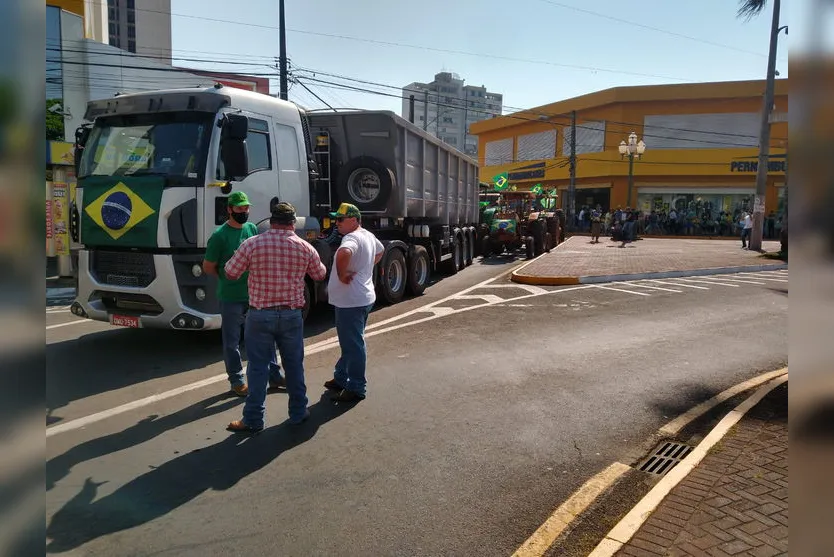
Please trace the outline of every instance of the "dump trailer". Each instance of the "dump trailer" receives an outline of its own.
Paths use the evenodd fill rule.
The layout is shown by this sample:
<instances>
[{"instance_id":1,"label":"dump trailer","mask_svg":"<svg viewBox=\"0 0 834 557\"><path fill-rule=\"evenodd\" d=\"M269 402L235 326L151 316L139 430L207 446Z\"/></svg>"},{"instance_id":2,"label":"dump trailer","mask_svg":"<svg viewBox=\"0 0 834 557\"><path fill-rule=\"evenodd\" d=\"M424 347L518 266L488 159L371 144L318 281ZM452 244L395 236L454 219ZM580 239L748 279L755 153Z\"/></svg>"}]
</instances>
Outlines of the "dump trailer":
<instances>
[{"instance_id":1,"label":"dump trailer","mask_svg":"<svg viewBox=\"0 0 834 557\"><path fill-rule=\"evenodd\" d=\"M275 196L297 208L296 233L312 243L330 271L339 238L323 233L322 225L330 226L328 214L342 202L354 203L363 213L363 225L378 235L386 251L375 273L381 301L397 303L407 291L419 295L428 283L431 272L442 267L453 274L472 262L478 210L477 166L474 161L390 112L307 113L292 103L265 95L220 85L127 94L88 103L84 125L76 131L77 196L71 211L71 235L80 244L78 291L71 310L74 314L123 326L201 330L221 327L215 277L204 275L201 265L209 237L227 218L227 196L234 190L245 191L252 202L249 219L263 229L268 227L269 202ZM327 301L326 280L318 283L306 277L304 317L315 304Z\"/></svg>"}]
</instances>

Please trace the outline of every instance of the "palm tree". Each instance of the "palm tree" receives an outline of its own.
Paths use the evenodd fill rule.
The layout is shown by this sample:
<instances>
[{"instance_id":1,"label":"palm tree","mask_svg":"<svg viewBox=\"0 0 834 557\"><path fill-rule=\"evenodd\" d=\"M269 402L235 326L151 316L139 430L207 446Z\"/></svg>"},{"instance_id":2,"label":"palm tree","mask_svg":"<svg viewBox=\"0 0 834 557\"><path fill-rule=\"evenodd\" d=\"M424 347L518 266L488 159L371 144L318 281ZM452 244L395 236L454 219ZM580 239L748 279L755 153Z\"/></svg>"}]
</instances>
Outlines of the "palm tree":
<instances>
[{"instance_id":1,"label":"palm tree","mask_svg":"<svg viewBox=\"0 0 834 557\"><path fill-rule=\"evenodd\" d=\"M764 200L766 192L770 141L770 115L774 102L775 75L776 55L778 34L780 30L779 20L781 0L773 0L773 16L770 39L766 82L759 141L759 152L756 182L756 201L753 213L753 230L750 238L749 249L761 251L764 217ZM768 0L739 0L738 17L748 19L760 14L768 4Z\"/></svg>"}]
</instances>

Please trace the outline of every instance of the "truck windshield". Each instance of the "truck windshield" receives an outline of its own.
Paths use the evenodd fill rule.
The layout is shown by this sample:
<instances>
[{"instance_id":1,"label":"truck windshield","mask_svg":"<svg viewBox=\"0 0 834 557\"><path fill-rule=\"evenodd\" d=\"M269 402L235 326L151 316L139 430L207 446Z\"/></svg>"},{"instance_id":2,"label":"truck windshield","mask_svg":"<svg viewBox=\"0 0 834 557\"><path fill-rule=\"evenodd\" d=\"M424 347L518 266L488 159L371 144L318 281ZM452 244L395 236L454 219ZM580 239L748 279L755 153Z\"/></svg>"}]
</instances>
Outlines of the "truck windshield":
<instances>
[{"instance_id":1,"label":"truck windshield","mask_svg":"<svg viewBox=\"0 0 834 557\"><path fill-rule=\"evenodd\" d=\"M214 115L206 113L182 112L116 116L99 118L92 129L84 149L80 164L79 178L93 175L106 176L130 176L155 175L167 177L169 185L182 185L195 186L203 183L206 161Z\"/></svg>"}]
</instances>

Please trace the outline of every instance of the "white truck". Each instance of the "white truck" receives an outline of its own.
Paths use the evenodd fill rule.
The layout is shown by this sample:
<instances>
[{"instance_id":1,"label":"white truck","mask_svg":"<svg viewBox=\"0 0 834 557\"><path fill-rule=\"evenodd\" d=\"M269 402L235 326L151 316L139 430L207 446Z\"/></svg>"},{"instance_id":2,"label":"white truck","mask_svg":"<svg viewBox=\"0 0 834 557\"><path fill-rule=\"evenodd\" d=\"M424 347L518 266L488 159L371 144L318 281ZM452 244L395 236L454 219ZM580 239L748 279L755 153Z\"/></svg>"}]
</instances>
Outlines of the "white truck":
<instances>
[{"instance_id":1,"label":"white truck","mask_svg":"<svg viewBox=\"0 0 834 557\"><path fill-rule=\"evenodd\" d=\"M226 202L231 190L245 191L252 203L250 219L263 229L268 226L269 202L275 196L294 205L299 213L295 232L315 245L329 271L337 243L321 232L330 226L328 214L345 201L357 205L363 213L363 225L378 236L387 249L375 273L380 302L397 303L407 292L418 296L426 288L432 271L442 268L452 274L473 263L478 215L478 178L476 162L390 112L308 113L288 101L217 84L213 87L144 92L89 102L84 118L91 123L76 131L77 194L70 225L73 239L81 244L77 297L70 309L76 315L121 326L197 330L220 328L215 278L202 273L201 264L209 236L227 219ZM326 281L316 283L307 276L305 318L313 306L327 300Z\"/></svg>"}]
</instances>

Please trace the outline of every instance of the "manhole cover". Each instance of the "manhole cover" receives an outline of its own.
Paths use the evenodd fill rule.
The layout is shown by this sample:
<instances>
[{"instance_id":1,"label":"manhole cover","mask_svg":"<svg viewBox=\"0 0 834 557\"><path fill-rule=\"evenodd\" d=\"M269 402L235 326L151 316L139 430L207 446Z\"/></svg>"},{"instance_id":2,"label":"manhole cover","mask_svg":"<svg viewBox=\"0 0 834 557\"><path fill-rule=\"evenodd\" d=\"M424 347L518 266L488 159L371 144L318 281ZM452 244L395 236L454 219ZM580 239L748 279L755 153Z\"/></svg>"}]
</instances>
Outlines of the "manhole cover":
<instances>
[{"instance_id":1,"label":"manhole cover","mask_svg":"<svg viewBox=\"0 0 834 557\"><path fill-rule=\"evenodd\" d=\"M673 467L692 452L693 448L685 444L670 442L665 442L660 444L654 452L644 462L638 469L642 471L659 476L662 476L669 472Z\"/></svg>"}]
</instances>

